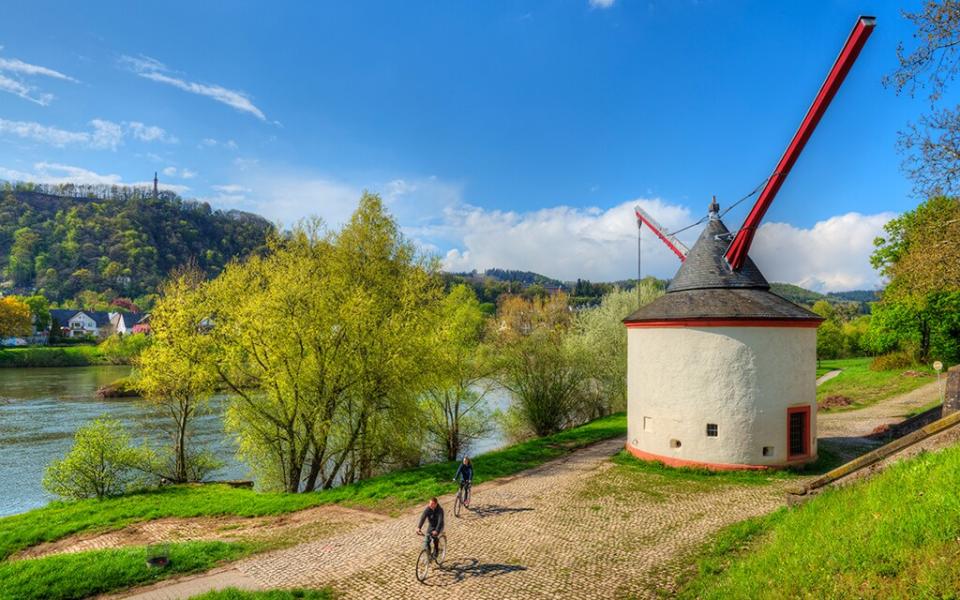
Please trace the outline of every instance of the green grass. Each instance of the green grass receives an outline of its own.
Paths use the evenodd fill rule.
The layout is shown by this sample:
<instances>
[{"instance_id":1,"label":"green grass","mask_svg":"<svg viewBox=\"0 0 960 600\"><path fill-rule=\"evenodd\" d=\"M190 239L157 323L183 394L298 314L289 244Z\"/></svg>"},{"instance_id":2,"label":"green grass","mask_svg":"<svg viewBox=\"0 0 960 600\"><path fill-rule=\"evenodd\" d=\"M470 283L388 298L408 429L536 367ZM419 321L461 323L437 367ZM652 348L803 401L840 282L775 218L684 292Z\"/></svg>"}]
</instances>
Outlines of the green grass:
<instances>
[{"instance_id":1,"label":"green grass","mask_svg":"<svg viewBox=\"0 0 960 600\"><path fill-rule=\"evenodd\" d=\"M849 397L854 403L848 407L833 410L845 410L861 408L891 397L906 393L936 380L935 375L930 368L921 366L885 371L873 371L869 369L871 357L820 361L820 367L828 370L843 369L841 374L817 387L817 401L836 395ZM907 370L919 371L931 375L924 377L911 377L902 375Z\"/></svg>"},{"instance_id":2,"label":"green grass","mask_svg":"<svg viewBox=\"0 0 960 600\"><path fill-rule=\"evenodd\" d=\"M105 360L98 346L84 345L53 347L43 346L19 348L10 348L0 349L0 368L5 367L11 368L24 367L51 367L84 366L100 364L105 364Z\"/></svg>"},{"instance_id":3,"label":"green grass","mask_svg":"<svg viewBox=\"0 0 960 600\"><path fill-rule=\"evenodd\" d=\"M893 465L871 479L848 487L831 489L796 509L783 509L768 516L739 523L722 531L697 559L698 571L682 588L680 598L956 598L960 589L960 496L960 447L953 447L938 453L926 453Z\"/></svg>"},{"instance_id":4,"label":"green grass","mask_svg":"<svg viewBox=\"0 0 960 600\"><path fill-rule=\"evenodd\" d=\"M190 542L169 545L170 564L164 568L151 568L146 565L146 551L144 547L137 547L55 555L47 557L0 563L0 600L71 600L145 584L177 574L204 571L255 551L256 546L242 543L204 542Z\"/></svg>"},{"instance_id":5,"label":"green grass","mask_svg":"<svg viewBox=\"0 0 960 600\"><path fill-rule=\"evenodd\" d=\"M168 517L193 517L223 515L250 517L287 513L322 504L341 503L386 511L395 511L425 501L432 496L455 492L456 486L451 480L456 470L456 462L446 462L390 473L348 486L307 494L264 493L221 485L197 485L175 486L114 498L68 502L54 502L42 508L0 519L0 561L27 547L84 532L114 530L132 523ZM600 440L626 436L626 416L619 414L597 420L573 429L474 457L475 483L514 474L538 465Z\"/></svg>"},{"instance_id":6,"label":"green grass","mask_svg":"<svg viewBox=\"0 0 960 600\"><path fill-rule=\"evenodd\" d=\"M328 590L312 590L302 589L284 590L250 591L240 590L236 588L229 588L222 590L210 592L192 597L191 600L332 600L336 597Z\"/></svg>"}]
</instances>

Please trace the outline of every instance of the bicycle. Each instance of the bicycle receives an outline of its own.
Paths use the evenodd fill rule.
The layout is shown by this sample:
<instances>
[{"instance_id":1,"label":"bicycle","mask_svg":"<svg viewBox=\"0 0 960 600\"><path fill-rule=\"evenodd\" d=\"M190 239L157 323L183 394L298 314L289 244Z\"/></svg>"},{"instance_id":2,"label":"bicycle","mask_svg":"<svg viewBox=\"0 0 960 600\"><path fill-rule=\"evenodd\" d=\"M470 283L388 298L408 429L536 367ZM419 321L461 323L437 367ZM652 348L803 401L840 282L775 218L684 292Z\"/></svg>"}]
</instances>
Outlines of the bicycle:
<instances>
[{"instance_id":1,"label":"bicycle","mask_svg":"<svg viewBox=\"0 0 960 600\"><path fill-rule=\"evenodd\" d=\"M472 481L462 481L456 497L454 507L454 513L456 517L460 517L461 509L469 503L471 496Z\"/></svg>"},{"instance_id":2,"label":"bicycle","mask_svg":"<svg viewBox=\"0 0 960 600\"><path fill-rule=\"evenodd\" d=\"M438 568L442 566L447 546L445 533L442 532L437 538L438 543L435 548L434 543L429 543L428 547L422 549L418 557L416 567L416 577L423 584L429 575L430 567L431 562L435 563ZM428 534L418 533L422 536Z\"/></svg>"}]
</instances>

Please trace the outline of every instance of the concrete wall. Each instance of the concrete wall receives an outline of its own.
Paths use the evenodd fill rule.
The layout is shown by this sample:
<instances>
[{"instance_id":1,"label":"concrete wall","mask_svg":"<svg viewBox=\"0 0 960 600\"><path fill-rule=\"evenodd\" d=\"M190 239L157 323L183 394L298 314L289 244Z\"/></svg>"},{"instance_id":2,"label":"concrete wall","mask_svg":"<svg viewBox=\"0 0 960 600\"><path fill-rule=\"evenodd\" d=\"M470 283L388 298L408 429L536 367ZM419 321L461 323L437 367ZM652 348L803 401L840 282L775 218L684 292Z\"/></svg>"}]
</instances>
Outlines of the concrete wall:
<instances>
[{"instance_id":1,"label":"concrete wall","mask_svg":"<svg viewBox=\"0 0 960 600\"><path fill-rule=\"evenodd\" d=\"M787 452L787 412L789 407L806 406L810 408L810 459L816 458L816 402L815 373L816 329L795 327L690 327L644 328L628 328L628 444L642 452L674 460L727 465L760 465L773 466L789 464ZM707 437L707 424L717 424L717 437ZM763 454L764 446L771 449L768 457Z\"/></svg>"}]
</instances>

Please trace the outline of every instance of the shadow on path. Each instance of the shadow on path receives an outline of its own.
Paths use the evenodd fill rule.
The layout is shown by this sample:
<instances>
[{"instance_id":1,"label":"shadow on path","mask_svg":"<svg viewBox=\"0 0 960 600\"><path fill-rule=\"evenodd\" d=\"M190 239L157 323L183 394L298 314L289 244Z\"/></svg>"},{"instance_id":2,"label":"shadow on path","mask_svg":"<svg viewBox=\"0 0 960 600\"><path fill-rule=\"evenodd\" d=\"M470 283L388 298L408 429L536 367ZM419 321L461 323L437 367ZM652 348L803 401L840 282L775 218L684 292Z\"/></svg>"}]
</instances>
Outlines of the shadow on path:
<instances>
[{"instance_id":1,"label":"shadow on path","mask_svg":"<svg viewBox=\"0 0 960 600\"><path fill-rule=\"evenodd\" d=\"M480 563L475 557L453 561L448 561L434 571L435 575L426 581L426 585L441 586L447 586L460 583L469 578L489 578L527 570L525 566L496 563Z\"/></svg>"},{"instance_id":2,"label":"shadow on path","mask_svg":"<svg viewBox=\"0 0 960 600\"><path fill-rule=\"evenodd\" d=\"M472 505L465 509L478 517L483 518L505 514L531 511L536 510L530 507L509 507L498 505Z\"/></svg>"}]
</instances>

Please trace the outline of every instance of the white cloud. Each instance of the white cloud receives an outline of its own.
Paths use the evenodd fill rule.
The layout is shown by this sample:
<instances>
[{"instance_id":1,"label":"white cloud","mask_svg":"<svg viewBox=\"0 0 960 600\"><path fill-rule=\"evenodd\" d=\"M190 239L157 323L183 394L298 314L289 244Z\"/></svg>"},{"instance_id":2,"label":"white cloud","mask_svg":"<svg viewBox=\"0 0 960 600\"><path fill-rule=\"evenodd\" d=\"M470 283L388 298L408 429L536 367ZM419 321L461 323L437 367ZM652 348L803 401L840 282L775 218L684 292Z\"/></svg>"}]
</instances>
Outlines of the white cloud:
<instances>
[{"instance_id":1,"label":"white cloud","mask_svg":"<svg viewBox=\"0 0 960 600\"><path fill-rule=\"evenodd\" d=\"M67 81L78 83L77 80L53 69L37 65L29 64L17 59L8 59L0 58L0 71L5 71L34 76L44 76Z\"/></svg>"},{"instance_id":2,"label":"white cloud","mask_svg":"<svg viewBox=\"0 0 960 600\"><path fill-rule=\"evenodd\" d=\"M0 166L0 178L12 181L17 181L50 184L103 185L111 185L152 188L153 182L149 181L126 183L122 180L121 176L116 174L100 174L85 168L57 163L38 162L34 164L32 172L25 172ZM167 184L161 182L158 188L182 194L189 190L187 186Z\"/></svg>"},{"instance_id":3,"label":"white cloud","mask_svg":"<svg viewBox=\"0 0 960 600\"><path fill-rule=\"evenodd\" d=\"M177 174L177 168L172 166L168 166L161 171L164 175L169 176L176 176Z\"/></svg>"},{"instance_id":4,"label":"white cloud","mask_svg":"<svg viewBox=\"0 0 960 600\"><path fill-rule=\"evenodd\" d=\"M558 207L529 212L495 211L469 206L447 208L443 225L427 227L416 234L430 240L444 240L453 247L444 255L444 268L455 271L482 270L495 267L529 270L562 279L618 280L636 276L636 229L630 201L607 210ZM818 222L807 230L784 223L767 223L760 226L750 254L769 281L787 282L823 292L877 287L881 281L868 262L874 240L894 213L867 215L849 213ZM646 228L643 233L643 273L665 278L672 277L680 265L673 254ZM687 208L657 200L636 201L671 231L695 220ZM691 246L700 232L699 226L681 235L684 242Z\"/></svg>"},{"instance_id":5,"label":"white cloud","mask_svg":"<svg viewBox=\"0 0 960 600\"><path fill-rule=\"evenodd\" d=\"M589 0L589 5L593 8L606 9L611 7L615 4L615 0Z\"/></svg>"},{"instance_id":6,"label":"white cloud","mask_svg":"<svg viewBox=\"0 0 960 600\"><path fill-rule=\"evenodd\" d=\"M103 119L95 119L90 122L92 131L70 131L34 122L12 121L0 119L0 135L9 135L58 147L77 145L95 149L105 149L116 150L128 135L143 141L161 141L172 142L177 140L158 127L148 126L136 122L119 124ZM151 132L151 135L143 136L144 131Z\"/></svg>"},{"instance_id":7,"label":"white cloud","mask_svg":"<svg viewBox=\"0 0 960 600\"><path fill-rule=\"evenodd\" d=\"M197 172L186 168L182 168L180 173L180 177L184 179L191 179L197 176Z\"/></svg>"},{"instance_id":8,"label":"white cloud","mask_svg":"<svg viewBox=\"0 0 960 600\"><path fill-rule=\"evenodd\" d=\"M24 77L47 77L76 83L77 80L53 69L28 63L18 59L10 58L0 58L0 91L7 92L34 103L44 106L50 105L54 98L53 94L38 92L36 87L25 82ZM14 77L1 74L6 73Z\"/></svg>"},{"instance_id":9,"label":"white cloud","mask_svg":"<svg viewBox=\"0 0 960 600\"><path fill-rule=\"evenodd\" d=\"M248 193L252 190L244 186L237 184L226 184L222 185L216 185L210 186L216 191L228 194L235 194Z\"/></svg>"},{"instance_id":10,"label":"white cloud","mask_svg":"<svg viewBox=\"0 0 960 600\"><path fill-rule=\"evenodd\" d=\"M203 138L199 144L198 147L202 148L207 147L214 147L221 146L230 150L237 150L239 147L237 143L232 139L222 142L212 138Z\"/></svg>"},{"instance_id":11,"label":"white cloud","mask_svg":"<svg viewBox=\"0 0 960 600\"><path fill-rule=\"evenodd\" d=\"M9 121L4 119L0 119L0 135L10 135L59 147L71 144L88 144L90 140L90 134L86 132L75 132L47 126L34 122Z\"/></svg>"},{"instance_id":12,"label":"white cloud","mask_svg":"<svg viewBox=\"0 0 960 600\"><path fill-rule=\"evenodd\" d=\"M561 206L528 212L493 211L471 206L450 207L446 210L443 226L429 228L419 232L419 237L443 239L454 246L444 257L444 268L454 271L484 270L495 267L529 270L562 279L584 278L609 281L634 277L636 272L636 222L632 208L637 203L656 217L667 229L677 229L693 220L688 208L666 203L659 199L639 199L622 203L607 210ZM642 252L644 274L672 275L680 263L672 253L649 232L644 231Z\"/></svg>"},{"instance_id":13,"label":"white cloud","mask_svg":"<svg viewBox=\"0 0 960 600\"><path fill-rule=\"evenodd\" d=\"M881 235L883 226L896 215L890 212L868 215L852 212L817 222L808 230L785 223L765 223L759 228L750 254L768 280L786 282L823 292L857 289L873 289L880 285L880 277L870 266L869 257L874 248L872 240Z\"/></svg>"},{"instance_id":14,"label":"white cloud","mask_svg":"<svg viewBox=\"0 0 960 600\"><path fill-rule=\"evenodd\" d=\"M145 56L133 57L124 55L119 61L141 77L160 83L172 86L187 92L207 97L238 110L252 115L265 122L266 116L251 100L244 92L227 88L214 84L208 84L189 81L171 75L167 66L155 59Z\"/></svg>"},{"instance_id":15,"label":"white cloud","mask_svg":"<svg viewBox=\"0 0 960 600\"><path fill-rule=\"evenodd\" d=\"M167 131L160 127L156 126L146 125L140 122L132 121L125 124L133 137L139 140L149 142L158 141L166 143L177 143L178 139L174 136L170 135Z\"/></svg>"},{"instance_id":16,"label":"white cloud","mask_svg":"<svg viewBox=\"0 0 960 600\"><path fill-rule=\"evenodd\" d=\"M50 93L35 94L35 88L0 74L0 91L4 91L15 95L23 99L33 102L42 106L46 106L50 104L55 97Z\"/></svg>"}]
</instances>

